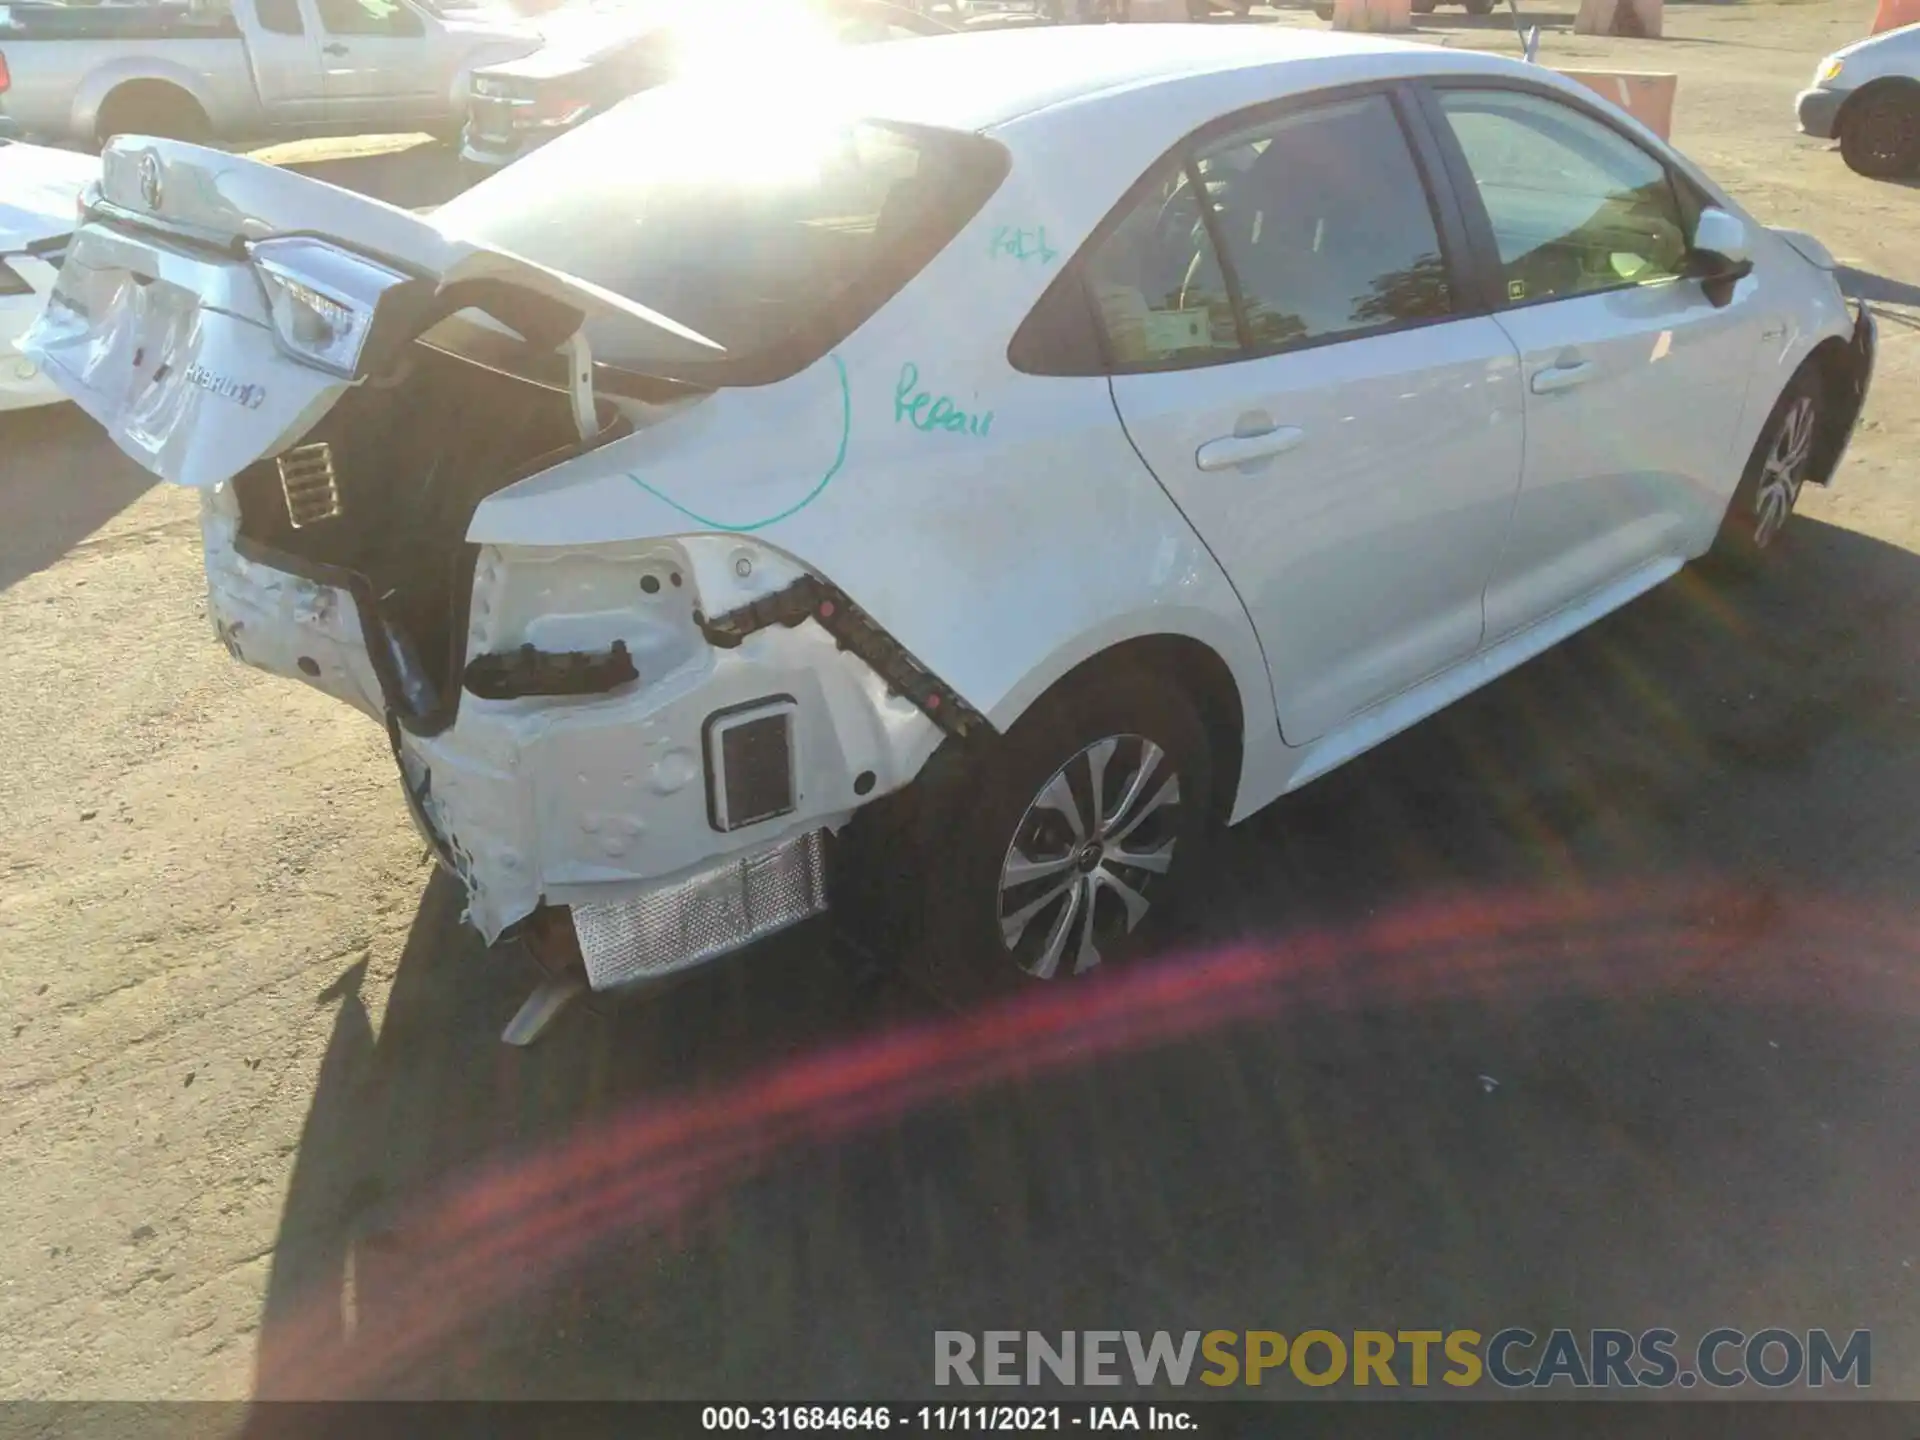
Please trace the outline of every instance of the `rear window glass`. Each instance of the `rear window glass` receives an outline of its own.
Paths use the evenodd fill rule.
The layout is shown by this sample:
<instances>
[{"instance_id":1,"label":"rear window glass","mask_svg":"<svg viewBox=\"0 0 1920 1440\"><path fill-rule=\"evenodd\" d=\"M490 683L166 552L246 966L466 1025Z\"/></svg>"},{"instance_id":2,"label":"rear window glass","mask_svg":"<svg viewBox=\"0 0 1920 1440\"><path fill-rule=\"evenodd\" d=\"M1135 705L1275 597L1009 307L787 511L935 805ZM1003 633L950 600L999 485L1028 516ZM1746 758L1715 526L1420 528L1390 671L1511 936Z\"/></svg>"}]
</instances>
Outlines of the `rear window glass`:
<instances>
[{"instance_id":1,"label":"rear window glass","mask_svg":"<svg viewBox=\"0 0 1920 1440\"><path fill-rule=\"evenodd\" d=\"M595 317L586 332L599 364L701 383L764 383L798 371L839 343L938 253L995 189L1006 169L1005 151L979 136L860 120L811 123L791 113L715 114L708 95L692 101L671 88L638 96L539 150L440 209L439 227L601 286L680 323L721 347L714 360L689 360L684 346L663 344L659 331L623 317Z\"/></svg>"}]
</instances>

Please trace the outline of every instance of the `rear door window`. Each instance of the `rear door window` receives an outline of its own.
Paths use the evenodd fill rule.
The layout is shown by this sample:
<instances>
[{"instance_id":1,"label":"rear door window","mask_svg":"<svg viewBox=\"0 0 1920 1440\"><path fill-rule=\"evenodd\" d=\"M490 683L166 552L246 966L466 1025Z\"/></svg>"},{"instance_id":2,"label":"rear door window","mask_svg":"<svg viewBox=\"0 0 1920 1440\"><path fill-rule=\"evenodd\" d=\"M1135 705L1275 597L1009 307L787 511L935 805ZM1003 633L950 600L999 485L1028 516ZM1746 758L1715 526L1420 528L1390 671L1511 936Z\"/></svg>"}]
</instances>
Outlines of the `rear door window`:
<instances>
[{"instance_id":1,"label":"rear door window","mask_svg":"<svg viewBox=\"0 0 1920 1440\"><path fill-rule=\"evenodd\" d=\"M1087 290L1105 337L1110 364L1119 369L1213 363L1443 318L1453 312L1454 297L1430 202L1390 99L1374 93L1295 111L1199 146L1193 157L1150 185L1084 261Z\"/></svg>"},{"instance_id":2,"label":"rear door window","mask_svg":"<svg viewBox=\"0 0 1920 1440\"><path fill-rule=\"evenodd\" d=\"M1429 201L1389 99L1376 94L1301 111L1211 145L1197 162L1219 219L1222 242L1241 292L1250 347L1261 352L1445 316L1453 307L1448 275Z\"/></svg>"},{"instance_id":3,"label":"rear door window","mask_svg":"<svg viewBox=\"0 0 1920 1440\"><path fill-rule=\"evenodd\" d=\"M1192 171L1185 167L1171 170L1152 186L1090 254L1086 269L1087 291L1104 329L1109 357L1119 367L1205 363L1237 354L1241 350L1233 299L1229 292Z\"/></svg>"}]
</instances>

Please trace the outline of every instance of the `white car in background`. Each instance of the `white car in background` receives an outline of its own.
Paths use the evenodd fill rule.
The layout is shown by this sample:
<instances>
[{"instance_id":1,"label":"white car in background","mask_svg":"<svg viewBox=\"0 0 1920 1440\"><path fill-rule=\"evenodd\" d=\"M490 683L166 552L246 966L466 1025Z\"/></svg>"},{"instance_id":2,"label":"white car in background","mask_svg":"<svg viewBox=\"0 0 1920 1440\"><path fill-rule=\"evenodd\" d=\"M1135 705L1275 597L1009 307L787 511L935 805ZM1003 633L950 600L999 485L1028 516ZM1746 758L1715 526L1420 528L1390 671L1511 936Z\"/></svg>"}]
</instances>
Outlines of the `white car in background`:
<instances>
[{"instance_id":1,"label":"white car in background","mask_svg":"<svg viewBox=\"0 0 1920 1440\"><path fill-rule=\"evenodd\" d=\"M0 141L0 412L61 401L66 397L43 376L37 364L20 352L16 344L38 316L58 272L69 236L77 223L78 202L84 188L98 177L101 164L96 157L33 145Z\"/></svg>"},{"instance_id":2,"label":"white car in background","mask_svg":"<svg viewBox=\"0 0 1920 1440\"><path fill-rule=\"evenodd\" d=\"M119 140L31 349L130 455L166 479L201 488L212 621L235 656L354 703L386 727L415 819L467 890L469 919L489 939L519 932L573 984L640 988L840 904L955 996L1081 973L1140 944L1209 837L1543 651L1710 553L1745 567L1771 556L1803 483L1830 481L1858 417L1874 359L1873 319L1850 309L1819 242L1760 226L1693 164L1583 87L1517 61L1362 37L1260 28L1163 25L1005 31L846 51L793 85L670 84L629 101L423 218L228 155L166 141Z\"/></svg>"},{"instance_id":3,"label":"white car in background","mask_svg":"<svg viewBox=\"0 0 1920 1440\"><path fill-rule=\"evenodd\" d=\"M1839 139L1844 160L1855 172L1872 177L1893 177L1920 173L1920 24L1911 24L1858 41L1824 58L1815 73L1813 85L1796 96L1796 110L1801 132L1822 139Z\"/></svg>"}]
</instances>

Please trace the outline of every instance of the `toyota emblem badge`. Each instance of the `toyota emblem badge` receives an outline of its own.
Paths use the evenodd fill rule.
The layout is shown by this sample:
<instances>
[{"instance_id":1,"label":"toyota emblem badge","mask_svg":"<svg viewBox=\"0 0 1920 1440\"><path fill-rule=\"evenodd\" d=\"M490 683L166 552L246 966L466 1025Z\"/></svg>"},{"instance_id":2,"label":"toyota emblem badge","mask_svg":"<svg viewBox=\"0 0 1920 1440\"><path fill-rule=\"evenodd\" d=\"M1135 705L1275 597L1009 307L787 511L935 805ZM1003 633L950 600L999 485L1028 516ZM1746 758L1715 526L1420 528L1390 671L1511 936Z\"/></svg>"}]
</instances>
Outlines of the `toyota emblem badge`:
<instances>
[{"instance_id":1,"label":"toyota emblem badge","mask_svg":"<svg viewBox=\"0 0 1920 1440\"><path fill-rule=\"evenodd\" d=\"M141 195L148 209L156 213L160 211L163 198L162 173L160 162L154 153L148 152L143 154L139 162L139 179Z\"/></svg>"}]
</instances>

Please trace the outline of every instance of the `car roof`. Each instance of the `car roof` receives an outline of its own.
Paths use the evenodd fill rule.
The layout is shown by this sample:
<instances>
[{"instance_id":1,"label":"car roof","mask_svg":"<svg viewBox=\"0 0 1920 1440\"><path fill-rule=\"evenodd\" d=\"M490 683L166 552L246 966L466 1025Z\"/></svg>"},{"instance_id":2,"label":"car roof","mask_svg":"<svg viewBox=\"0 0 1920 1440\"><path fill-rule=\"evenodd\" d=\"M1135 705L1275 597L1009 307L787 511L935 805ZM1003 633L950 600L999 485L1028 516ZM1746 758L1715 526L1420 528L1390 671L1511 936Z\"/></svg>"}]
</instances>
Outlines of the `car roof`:
<instances>
[{"instance_id":1,"label":"car roof","mask_svg":"<svg viewBox=\"0 0 1920 1440\"><path fill-rule=\"evenodd\" d=\"M1500 57L1370 36L1284 26L1215 23L1021 27L917 39L903 44L849 48L822 62L810 81L851 111L877 118L969 131L987 131L1046 110L1131 96L1146 104L1172 87L1205 90L1224 78L1257 79L1261 93L1276 96L1387 76L1429 73L1524 73L1530 68Z\"/></svg>"}]
</instances>

